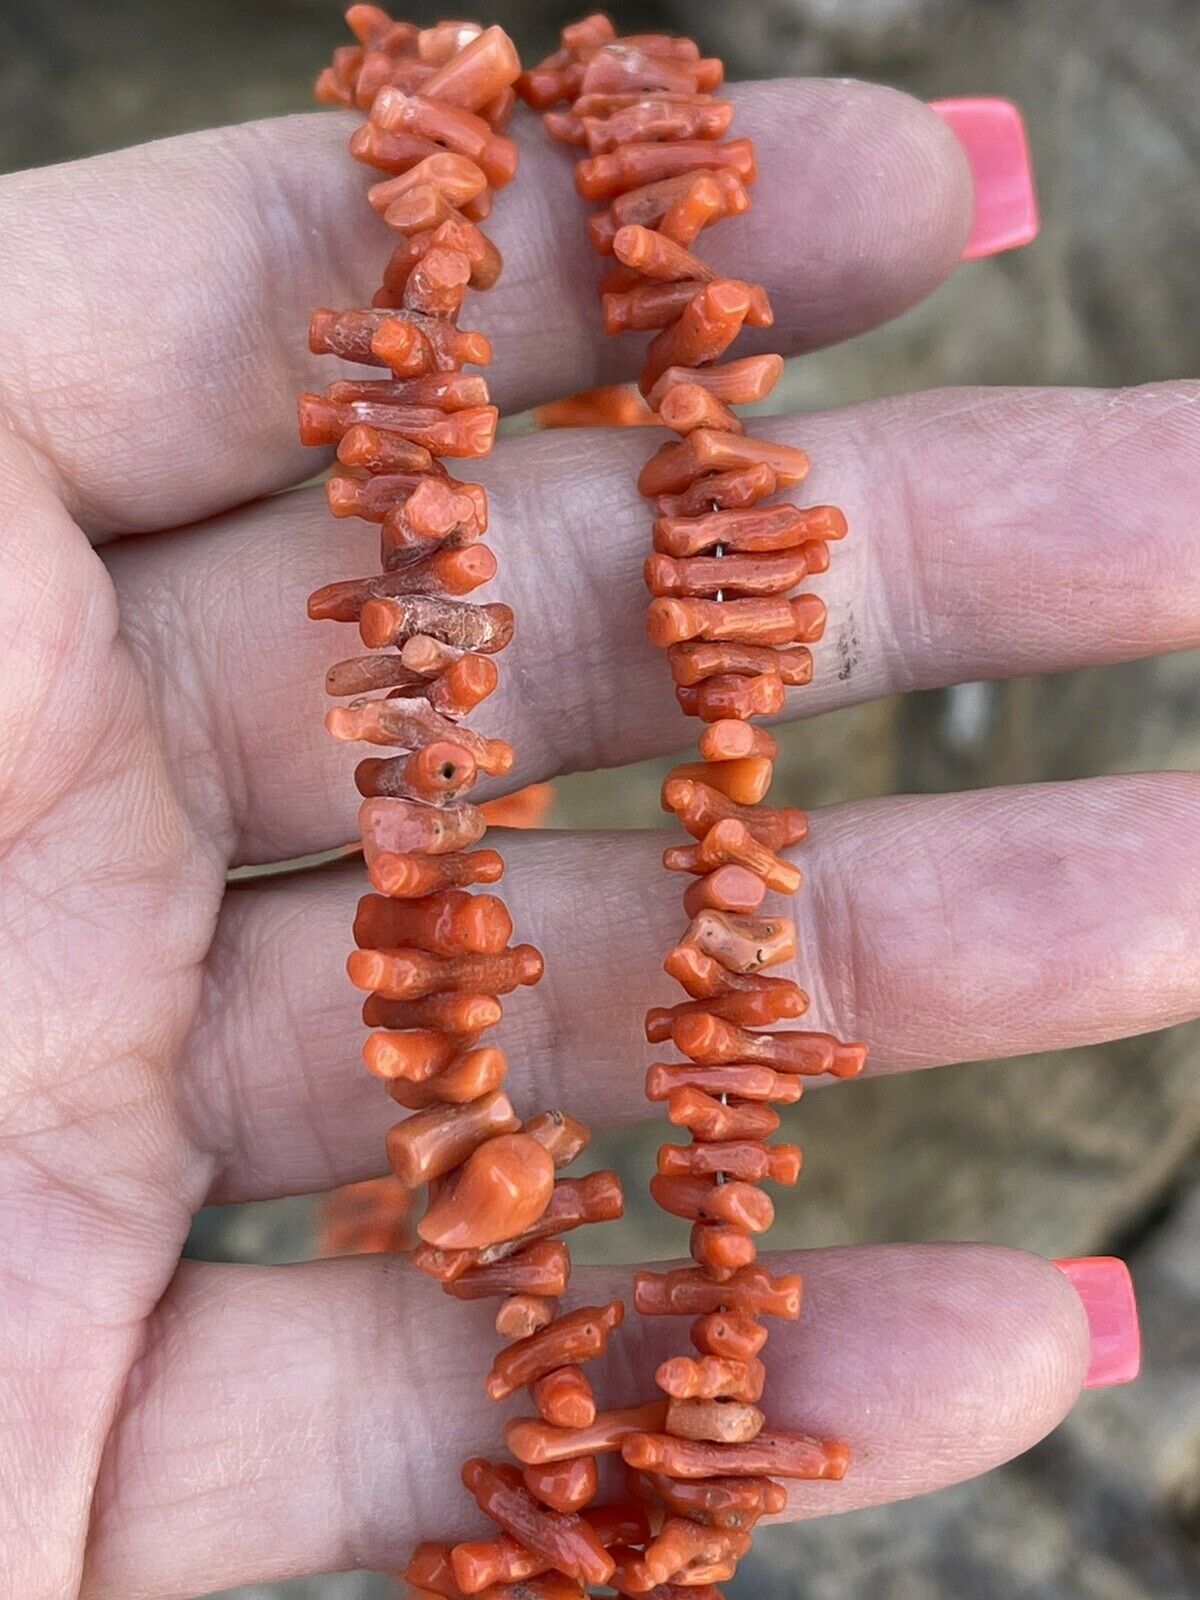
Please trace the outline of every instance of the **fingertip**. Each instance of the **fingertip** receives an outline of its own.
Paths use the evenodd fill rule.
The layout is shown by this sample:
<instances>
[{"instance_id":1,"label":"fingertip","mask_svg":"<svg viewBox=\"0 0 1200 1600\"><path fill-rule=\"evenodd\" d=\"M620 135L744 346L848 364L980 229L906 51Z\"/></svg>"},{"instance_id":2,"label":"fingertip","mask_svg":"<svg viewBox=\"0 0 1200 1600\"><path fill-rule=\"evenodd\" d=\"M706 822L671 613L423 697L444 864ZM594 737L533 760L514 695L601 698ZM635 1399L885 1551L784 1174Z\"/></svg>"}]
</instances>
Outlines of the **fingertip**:
<instances>
[{"instance_id":1,"label":"fingertip","mask_svg":"<svg viewBox=\"0 0 1200 1600\"><path fill-rule=\"evenodd\" d=\"M791 1514L804 1515L910 1497L984 1473L1026 1451L1059 1424L1079 1394L1090 1361L1087 1320L1070 1282L1051 1263L1024 1251L979 1243L826 1250L804 1258L805 1308L795 1334L781 1332L768 1394L782 1425L845 1437L853 1454L844 1485L836 1491L797 1488ZM780 1366L786 1340L789 1360Z\"/></svg>"},{"instance_id":2,"label":"fingertip","mask_svg":"<svg viewBox=\"0 0 1200 1600\"><path fill-rule=\"evenodd\" d=\"M761 166L752 209L740 224L753 260L761 260L780 324L798 330L793 342L809 348L857 333L900 313L929 294L958 263L971 228L974 203L970 170L962 146L943 120L914 96L886 86L846 78L755 83L738 90L737 126L756 141ZM712 254L725 246L715 230ZM803 211L795 202L802 188Z\"/></svg>"},{"instance_id":3,"label":"fingertip","mask_svg":"<svg viewBox=\"0 0 1200 1600\"><path fill-rule=\"evenodd\" d=\"M893 210L897 201L902 209L906 238L896 241L911 255L924 257L937 282L958 264L970 235L975 205L974 181L968 153L948 122L926 103L904 91L884 85L854 81L856 117L861 120L868 153L879 162L871 171L870 191L863 201Z\"/></svg>"},{"instance_id":4,"label":"fingertip","mask_svg":"<svg viewBox=\"0 0 1200 1600\"><path fill-rule=\"evenodd\" d=\"M1006 1382L1013 1383L1013 1421L1019 1425L1024 1417L1029 1435L1019 1448L1024 1450L1054 1428L1070 1410L1082 1388L1090 1360L1089 1326L1078 1295L1054 1264L1035 1254L1014 1248L993 1246L986 1249L986 1280L998 1303L1004 1306L1005 1327L1012 1342L1006 1361Z\"/></svg>"}]
</instances>

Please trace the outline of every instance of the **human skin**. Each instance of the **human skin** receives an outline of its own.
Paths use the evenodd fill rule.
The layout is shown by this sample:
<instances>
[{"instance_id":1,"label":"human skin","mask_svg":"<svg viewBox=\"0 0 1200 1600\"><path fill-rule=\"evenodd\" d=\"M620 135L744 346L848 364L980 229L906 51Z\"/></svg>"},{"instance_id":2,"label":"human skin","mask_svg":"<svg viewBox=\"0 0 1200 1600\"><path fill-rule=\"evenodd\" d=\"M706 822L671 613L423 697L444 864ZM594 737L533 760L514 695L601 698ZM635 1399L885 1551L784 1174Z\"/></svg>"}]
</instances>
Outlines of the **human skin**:
<instances>
[{"instance_id":1,"label":"human skin","mask_svg":"<svg viewBox=\"0 0 1200 1600\"><path fill-rule=\"evenodd\" d=\"M202 1204L308 1192L379 1173L390 1106L359 1064L355 998L341 965L361 873L349 866L225 889L227 869L339 846L355 832L351 758L321 732L321 678L343 641L303 616L310 588L369 568L374 529L329 519L319 489L289 490L314 470L295 438L294 391L323 382L303 337L310 307L362 303L387 245L344 144L354 120L331 113L223 130L0 180L0 843L0 1273L0 1569L22 1600L145 1600L358 1565L396 1567L414 1539L471 1528L457 1463L494 1444L500 1416L481 1391L493 1339L486 1307L448 1301L399 1261L363 1258L276 1268L179 1263L191 1215ZM1200 389L1178 382L1128 391L943 391L771 423L771 436L805 445L815 465L805 496L842 505L853 532L819 585L831 618L813 686L791 696L796 716L909 688L1129 659L1200 645ZM889 1072L1079 1044L1160 1028L1200 1012L1200 782L1174 773L838 808L815 817L795 909L814 1026L872 1041L872 1071ZM1009 1458L1052 1429L1076 1398L1089 1359L1085 1317L1068 1279L1037 1257L979 1246L893 1246L804 1256L808 1308L771 1343L771 1421L845 1436L856 1460L845 1482L797 1489L800 1516L900 1498L960 1480ZM643 628L647 516L633 486L645 436L570 432L501 441L485 470L502 575L487 595L515 606L520 630L485 725L519 752L510 785L680 747L686 726ZM766 283L777 309L769 344L790 354L862 331L917 301L954 267L970 222L969 180L955 141L935 115L892 90L799 80L738 89L738 133L756 139L762 169L753 212L711 238L716 267ZM560 1104L597 1127L642 1115L640 1013L665 997L656 962L676 927L657 837L581 835L512 838L506 889L519 935L546 951L548 979L510 1004L503 1028L517 1104ZM490 221L507 272L470 310L495 346L493 398L510 410L634 373L639 341L603 338L569 160L522 118L523 169ZM668 1336L635 1320L599 1379L607 1400L638 1399ZM579 1271L578 1298L607 1297L624 1276Z\"/></svg>"}]
</instances>

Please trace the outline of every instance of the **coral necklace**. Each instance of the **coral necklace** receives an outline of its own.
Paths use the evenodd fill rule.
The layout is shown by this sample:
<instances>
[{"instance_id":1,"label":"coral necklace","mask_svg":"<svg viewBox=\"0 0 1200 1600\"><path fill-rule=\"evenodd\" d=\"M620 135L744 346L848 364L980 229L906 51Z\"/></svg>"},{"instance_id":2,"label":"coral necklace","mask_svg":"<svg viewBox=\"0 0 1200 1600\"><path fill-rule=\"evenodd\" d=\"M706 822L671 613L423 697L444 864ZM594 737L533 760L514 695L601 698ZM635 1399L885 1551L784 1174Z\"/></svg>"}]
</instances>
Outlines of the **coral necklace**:
<instances>
[{"instance_id":1,"label":"coral necklace","mask_svg":"<svg viewBox=\"0 0 1200 1600\"><path fill-rule=\"evenodd\" d=\"M857 1073L866 1051L823 1034L762 1031L806 1009L801 989L760 971L795 954L790 920L756 915L767 891L794 893L801 874L780 852L805 836L803 813L763 805L777 744L748 719L780 711L787 685L808 682L825 612L816 596L787 594L828 563L827 544L847 531L835 508L760 503L808 470L803 451L749 437L730 406L764 397L780 374L779 356L720 361L742 327L772 321L762 287L719 277L689 249L704 226L746 209L755 162L748 141L722 142L733 108L712 95L723 74L691 41L653 34L620 39L602 14L563 30L562 50L525 75L502 30L452 22L423 30L357 4L346 15L358 44L338 51L317 82L318 98L370 113L350 143L355 157L389 174L368 196L400 238L370 310L314 312L311 348L389 371L388 378L343 381L299 401L303 441L336 447L342 468L327 483L332 512L380 523L383 573L318 590L309 614L357 624L370 653L329 669L329 732L402 752L358 765L361 837L373 892L360 901L349 976L367 991L365 1062L411 1115L389 1132L388 1163L407 1188L430 1187L413 1262L458 1299L500 1298L495 1329L506 1341L484 1383L495 1401L527 1387L538 1415L507 1424L512 1463L467 1462L462 1481L503 1532L490 1542L420 1545L404 1574L418 1594L510 1600L575 1600L597 1585L664 1600L718 1600L758 1520L787 1503L779 1478L840 1478L849 1458L842 1443L768 1430L762 1410L764 1317L799 1315L800 1282L757 1265L755 1241L774 1214L760 1180L796 1181L799 1150L766 1142L806 1075ZM438 458L486 455L497 423L483 379L461 369L490 359L488 340L457 325L467 288L490 288L502 262L478 224L516 168L516 147L504 134L515 88L545 115L554 137L589 149L575 173L581 195L608 204L588 225L596 250L616 258L603 283L606 329L655 329L640 387L657 418L679 436L647 462L638 485L660 510L646 567L652 639L666 648L681 707L705 721L698 760L670 772L662 796L695 842L666 850L664 865L693 877L683 900L690 924L663 964L689 998L647 1013L647 1039L673 1042L686 1060L651 1066L646 1091L693 1140L661 1149L652 1193L665 1210L691 1220L693 1268L636 1274L634 1300L642 1315L689 1314L696 1353L666 1360L655 1375L663 1397L621 1410L600 1411L581 1363L603 1354L625 1311L620 1301L557 1312L571 1270L562 1232L621 1215L617 1175L555 1176L585 1148L588 1130L560 1111L519 1121L503 1091L504 1054L477 1041L501 1016L499 996L542 976L538 951L509 943L513 922L499 897L469 890L499 880L504 863L480 842L485 814L466 799L478 776L511 769L511 747L466 729L460 720L496 687L495 655L513 635L510 609L461 599L493 575L483 487L453 479ZM555 421L642 419L647 409L606 391L547 408ZM625 1461L626 1497L596 1507L599 1456Z\"/></svg>"}]
</instances>

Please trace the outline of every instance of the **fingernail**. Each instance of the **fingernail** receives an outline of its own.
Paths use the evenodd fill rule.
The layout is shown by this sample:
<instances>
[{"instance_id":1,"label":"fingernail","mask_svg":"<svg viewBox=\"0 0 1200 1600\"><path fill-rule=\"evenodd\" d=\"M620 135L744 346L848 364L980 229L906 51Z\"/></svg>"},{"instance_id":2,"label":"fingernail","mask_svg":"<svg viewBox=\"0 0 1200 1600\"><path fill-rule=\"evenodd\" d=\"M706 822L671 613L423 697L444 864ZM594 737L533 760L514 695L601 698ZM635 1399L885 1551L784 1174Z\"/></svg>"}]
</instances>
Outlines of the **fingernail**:
<instances>
[{"instance_id":1,"label":"fingernail","mask_svg":"<svg viewBox=\"0 0 1200 1600\"><path fill-rule=\"evenodd\" d=\"M1054 1263L1071 1281L1082 1301L1089 1325L1091 1357L1084 1383L1085 1389L1128 1383L1137 1377L1140 1366L1141 1341L1135 1291L1128 1268L1123 1261L1113 1257L1062 1258Z\"/></svg>"},{"instance_id":2,"label":"fingernail","mask_svg":"<svg viewBox=\"0 0 1200 1600\"><path fill-rule=\"evenodd\" d=\"M992 255L1030 243L1039 231L1038 209L1024 120L1018 107L1008 100L992 97L963 97L930 102L931 108L946 122L964 149L973 180L974 206L972 226L961 256L966 260Z\"/></svg>"}]
</instances>

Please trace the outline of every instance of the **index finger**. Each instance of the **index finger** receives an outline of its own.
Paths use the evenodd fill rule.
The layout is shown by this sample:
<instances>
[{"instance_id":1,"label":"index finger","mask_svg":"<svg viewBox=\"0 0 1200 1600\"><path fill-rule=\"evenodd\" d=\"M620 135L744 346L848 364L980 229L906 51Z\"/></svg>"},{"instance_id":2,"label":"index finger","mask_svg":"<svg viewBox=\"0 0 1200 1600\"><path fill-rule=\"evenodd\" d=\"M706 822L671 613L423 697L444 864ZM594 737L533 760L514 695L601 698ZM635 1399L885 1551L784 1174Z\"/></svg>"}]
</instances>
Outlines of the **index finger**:
<instances>
[{"instance_id":1,"label":"index finger","mask_svg":"<svg viewBox=\"0 0 1200 1600\"><path fill-rule=\"evenodd\" d=\"M183 524L310 477L314 459L296 440L295 391L331 381L330 363L309 355L305 332L312 307L365 305L394 237L364 200L374 174L350 158L345 143L359 120L340 113L319 113L229 127L0 180L0 348L0 411L40 451L79 521L96 537ZM770 348L790 353L856 334L918 301L950 272L972 221L970 177L958 143L938 115L894 89L838 80L783 80L731 87L737 135L755 139L760 173L753 210L734 227L714 230L711 254L717 270L763 281L776 305ZM594 309L600 261L589 249L569 158L531 117L520 115L511 128L522 148L518 177L499 194L487 228L507 261L496 289L467 303L462 322L486 332L496 353L488 375L495 402L507 411L635 372L643 336L605 339Z\"/></svg>"}]
</instances>

